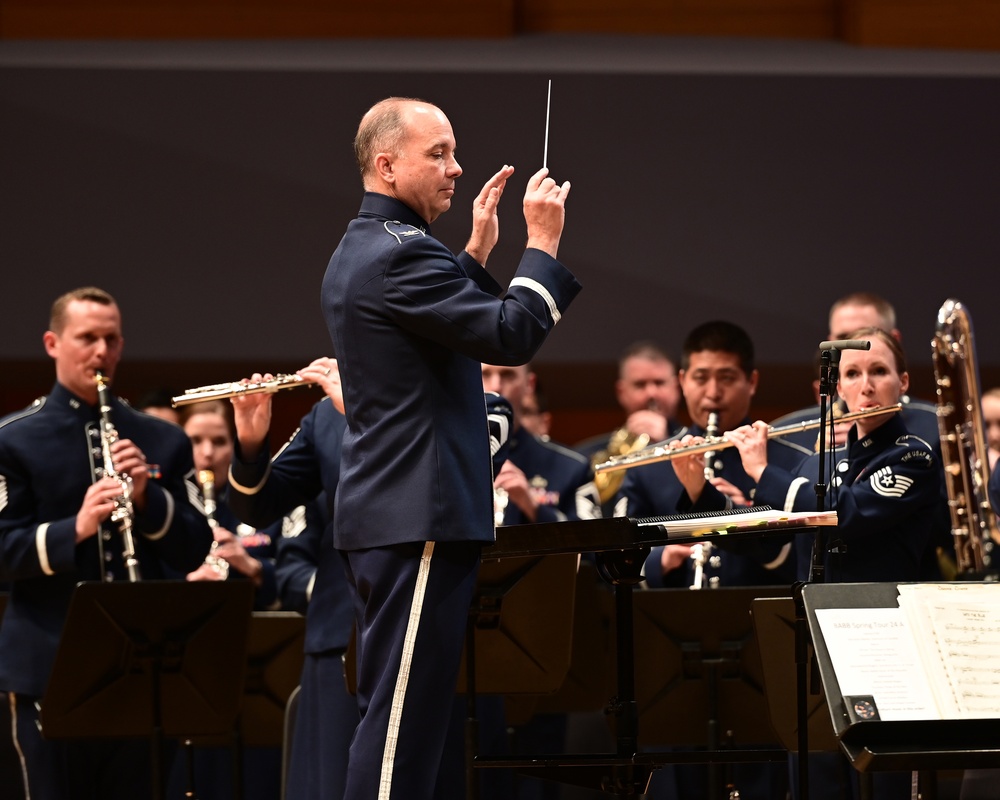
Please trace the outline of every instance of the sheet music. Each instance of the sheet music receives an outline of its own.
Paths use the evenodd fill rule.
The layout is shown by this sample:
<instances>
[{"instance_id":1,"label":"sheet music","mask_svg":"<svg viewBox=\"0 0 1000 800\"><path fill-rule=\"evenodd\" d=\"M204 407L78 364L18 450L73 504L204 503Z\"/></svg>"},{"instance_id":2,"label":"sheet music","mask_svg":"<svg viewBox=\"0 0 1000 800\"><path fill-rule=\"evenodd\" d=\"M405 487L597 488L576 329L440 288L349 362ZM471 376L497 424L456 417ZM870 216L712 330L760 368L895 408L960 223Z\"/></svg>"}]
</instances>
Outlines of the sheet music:
<instances>
[{"instance_id":1,"label":"sheet music","mask_svg":"<svg viewBox=\"0 0 1000 800\"><path fill-rule=\"evenodd\" d=\"M816 613L842 695L873 695L882 720L1000 718L1000 584L951 583L947 584L899 584L899 608L817 609Z\"/></svg>"},{"instance_id":2,"label":"sheet music","mask_svg":"<svg viewBox=\"0 0 1000 800\"><path fill-rule=\"evenodd\" d=\"M842 695L873 695L881 720L915 720L940 718L939 712L904 612L898 608L852 608L842 609L822 608L815 611Z\"/></svg>"},{"instance_id":3,"label":"sheet music","mask_svg":"<svg viewBox=\"0 0 1000 800\"><path fill-rule=\"evenodd\" d=\"M917 584L900 586L900 604L925 632L926 642L923 649L925 653L932 648L936 651L936 660L930 655L933 679L946 681L949 706L942 709L942 716L959 718L990 717L1000 716L1000 584L958 583L954 584Z\"/></svg>"}]
</instances>

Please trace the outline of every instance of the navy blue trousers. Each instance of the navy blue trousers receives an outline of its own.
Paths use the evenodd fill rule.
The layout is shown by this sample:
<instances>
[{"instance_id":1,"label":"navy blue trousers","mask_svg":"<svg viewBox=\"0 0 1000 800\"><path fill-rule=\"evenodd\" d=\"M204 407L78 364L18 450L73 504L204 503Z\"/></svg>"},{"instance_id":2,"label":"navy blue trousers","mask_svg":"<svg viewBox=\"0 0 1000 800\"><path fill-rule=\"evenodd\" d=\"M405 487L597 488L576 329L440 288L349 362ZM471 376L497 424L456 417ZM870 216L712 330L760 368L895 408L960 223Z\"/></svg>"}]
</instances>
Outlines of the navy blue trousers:
<instances>
[{"instance_id":1,"label":"navy blue trousers","mask_svg":"<svg viewBox=\"0 0 1000 800\"><path fill-rule=\"evenodd\" d=\"M344 553L349 579L354 590L357 631L357 696L360 718L350 748L345 800L432 800L449 727L468 614L477 579L481 544L473 542L442 543L418 542Z\"/></svg>"},{"instance_id":2,"label":"navy blue trousers","mask_svg":"<svg viewBox=\"0 0 1000 800\"><path fill-rule=\"evenodd\" d=\"M291 800L325 800L344 796L350 743L359 719L357 701L347 690L343 667L343 649L306 654L302 672L286 784L286 796Z\"/></svg>"}]
</instances>

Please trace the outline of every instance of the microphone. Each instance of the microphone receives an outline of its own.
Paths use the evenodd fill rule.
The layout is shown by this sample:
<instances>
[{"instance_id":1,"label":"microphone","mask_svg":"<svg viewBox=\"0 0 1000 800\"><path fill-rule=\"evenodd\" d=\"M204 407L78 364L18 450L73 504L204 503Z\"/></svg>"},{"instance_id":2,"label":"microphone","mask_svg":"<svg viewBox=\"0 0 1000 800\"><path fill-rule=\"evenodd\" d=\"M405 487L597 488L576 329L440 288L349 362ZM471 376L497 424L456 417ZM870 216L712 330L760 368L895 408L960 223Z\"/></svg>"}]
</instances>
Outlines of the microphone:
<instances>
[{"instance_id":1,"label":"microphone","mask_svg":"<svg viewBox=\"0 0 1000 800\"><path fill-rule=\"evenodd\" d=\"M867 340L846 339L846 340L823 341L818 348L822 351L863 350L870 350L871 342Z\"/></svg>"}]
</instances>

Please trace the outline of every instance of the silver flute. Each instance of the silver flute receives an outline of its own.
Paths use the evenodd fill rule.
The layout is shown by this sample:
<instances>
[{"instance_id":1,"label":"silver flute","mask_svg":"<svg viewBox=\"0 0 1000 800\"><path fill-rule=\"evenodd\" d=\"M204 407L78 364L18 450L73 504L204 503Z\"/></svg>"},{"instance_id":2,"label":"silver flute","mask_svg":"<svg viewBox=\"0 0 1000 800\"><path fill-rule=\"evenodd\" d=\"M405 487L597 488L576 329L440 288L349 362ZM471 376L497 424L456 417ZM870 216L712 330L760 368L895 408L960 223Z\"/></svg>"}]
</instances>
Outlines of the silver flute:
<instances>
[{"instance_id":1,"label":"silver flute","mask_svg":"<svg viewBox=\"0 0 1000 800\"><path fill-rule=\"evenodd\" d=\"M707 439L700 443L673 448L661 443L630 454L611 458L594 466L595 473L600 473L626 469L654 462L670 460L674 458L714 451L734 446L734 443L724 435ZM861 411L845 414L837 419L837 423L849 423L859 419L899 412L903 404L898 404L872 408ZM767 439L819 428L823 421L815 419L776 428L772 427L767 430Z\"/></svg>"},{"instance_id":2,"label":"silver flute","mask_svg":"<svg viewBox=\"0 0 1000 800\"><path fill-rule=\"evenodd\" d=\"M210 400L231 398L245 395L263 393L274 393L280 390L316 386L315 382L304 378L296 374L286 374L282 373L277 375L273 379L254 382L233 382L208 385L187 390L181 395L172 397L171 401L172 407L177 407Z\"/></svg>"}]
</instances>

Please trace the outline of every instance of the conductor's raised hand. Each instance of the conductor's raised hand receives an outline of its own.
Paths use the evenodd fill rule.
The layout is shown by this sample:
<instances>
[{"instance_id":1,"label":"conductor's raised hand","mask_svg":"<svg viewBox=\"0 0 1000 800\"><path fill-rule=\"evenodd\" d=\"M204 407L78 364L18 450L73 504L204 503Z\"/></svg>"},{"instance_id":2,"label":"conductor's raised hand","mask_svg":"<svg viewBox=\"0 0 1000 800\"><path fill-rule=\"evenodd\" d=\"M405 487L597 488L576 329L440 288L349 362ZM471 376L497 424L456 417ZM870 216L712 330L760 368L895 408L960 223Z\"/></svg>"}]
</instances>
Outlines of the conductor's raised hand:
<instances>
[{"instance_id":1,"label":"conductor's raised hand","mask_svg":"<svg viewBox=\"0 0 1000 800\"><path fill-rule=\"evenodd\" d=\"M499 237L498 207L507 179L514 173L514 167L505 164L498 172L487 181L473 203L473 216L472 233L465 249L479 264L484 266Z\"/></svg>"},{"instance_id":2,"label":"conductor's raised hand","mask_svg":"<svg viewBox=\"0 0 1000 800\"><path fill-rule=\"evenodd\" d=\"M565 219L565 202L570 189L570 183L557 184L549 175L547 168L542 168L529 179L523 202L523 206L528 236L527 247L536 248L556 257Z\"/></svg>"}]
</instances>

